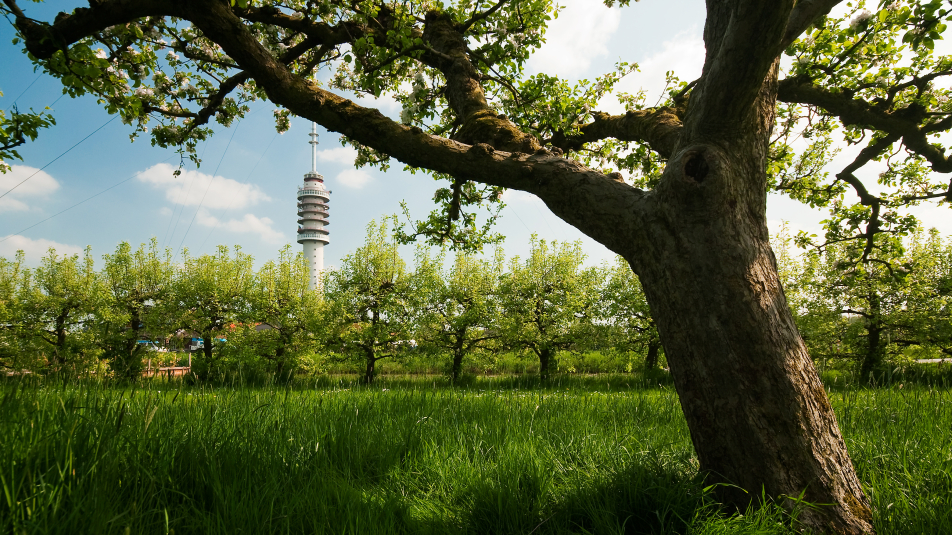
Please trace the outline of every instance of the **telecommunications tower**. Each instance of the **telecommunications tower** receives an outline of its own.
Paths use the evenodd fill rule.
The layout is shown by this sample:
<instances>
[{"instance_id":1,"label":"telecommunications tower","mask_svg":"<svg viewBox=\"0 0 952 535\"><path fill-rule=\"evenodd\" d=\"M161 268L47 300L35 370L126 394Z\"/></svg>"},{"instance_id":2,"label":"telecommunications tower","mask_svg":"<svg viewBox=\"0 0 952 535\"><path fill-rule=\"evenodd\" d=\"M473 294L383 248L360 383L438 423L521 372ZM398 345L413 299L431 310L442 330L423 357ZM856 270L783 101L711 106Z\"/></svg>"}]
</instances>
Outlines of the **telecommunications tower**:
<instances>
[{"instance_id":1,"label":"telecommunications tower","mask_svg":"<svg viewBox=\"0 0 952 535\"><path fill-rule=\"evenodd\" d=\"M318 135L316 131L316 124L312 123L309 142L312 149L312 161L311 172L304 174L304 185L298 187L297 196L298 223L297 242L303 244L304 254L309 263L310 271L310 288L314 289L318 287L323 266L323 247L329 243L329 232L323 228L328 225L329 196L331 192L326 189L323 183L323 177L316 171Z\"/></svg>"}]
</instances>

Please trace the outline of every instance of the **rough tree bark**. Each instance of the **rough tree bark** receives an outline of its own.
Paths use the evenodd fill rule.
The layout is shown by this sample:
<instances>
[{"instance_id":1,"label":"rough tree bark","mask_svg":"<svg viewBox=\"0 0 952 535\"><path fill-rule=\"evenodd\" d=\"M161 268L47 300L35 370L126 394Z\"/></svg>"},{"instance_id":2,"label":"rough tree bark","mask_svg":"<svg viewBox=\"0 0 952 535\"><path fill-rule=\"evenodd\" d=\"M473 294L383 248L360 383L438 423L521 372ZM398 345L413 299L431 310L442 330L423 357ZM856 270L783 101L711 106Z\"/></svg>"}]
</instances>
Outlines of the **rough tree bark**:
<instances>
[{"instance_id":1,"label":"rough tree bark","mask_svg":"<svg viewBox=\"0 0 952 535\"><path fill-rule=\"evenodd\" d=\"M187 19L221 47L274 101L296 114L409 164L473 181L527 191L540 197L555 214L625 258L640 278L658 328L701 467L710 481L732 484L719 487L723 500L742 507L763 494L789 507L796 496L823 506L805 510L799 519L815 531L848 534L872 533L871 511L845 447L836 419L785 301L767 231L765 161L778 90L777 67L780 51L839 0L707 0L705 67L684 110L660 109L614 117L604 115L582 130L585 139L563 140L566 148L575 143L611 137L645 143L669 161L658 186L650 193L634 188L547 149L490 110L457 28L438 13L427 15L423 35L429 47L419 60L445 73L447 100L461 127L453 140L426 134L419 128L405 126L330 92L296 74L258 42L241 19L264 13L233 8L223 1L101 0L84 12L60 18L50 27L17 15L17 24L34 56L42 58L98 29L146 15L172 15ZM328 44L337 34L315 23L312 35Z\"/></svg>"}]
</instances>

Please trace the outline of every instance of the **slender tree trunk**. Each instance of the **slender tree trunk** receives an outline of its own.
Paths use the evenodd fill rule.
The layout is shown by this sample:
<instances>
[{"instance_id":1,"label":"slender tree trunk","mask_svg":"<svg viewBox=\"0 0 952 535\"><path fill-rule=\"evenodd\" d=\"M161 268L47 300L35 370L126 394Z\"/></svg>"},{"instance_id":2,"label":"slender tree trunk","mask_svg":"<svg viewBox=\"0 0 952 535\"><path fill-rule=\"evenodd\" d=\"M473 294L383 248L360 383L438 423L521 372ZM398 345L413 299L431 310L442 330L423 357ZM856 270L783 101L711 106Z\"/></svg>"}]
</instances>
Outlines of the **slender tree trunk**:
<instances>
[{"instance_id":1,"label":"slender tree trunk","mask_svg":"<svg viewBox=\"0 0 952 535\"><path fill-rule=\"evenodd\" d=\"M53 359L53 370L58 373L65 371L65 366L67 361L66 344L67 339L66 324L66 320L68 312L62 312L56 319L54 333L55 337L55 341L52 353Z\"/></svg>"},{"instance_id":2,"label":"slender tree trunk","mask_svg":"<svg viewBox=\"0 0 952 535\"><path fill-rule=\"evenodd\" d=\"M646 371L650 371L656 369L658 364L658 358L660 346L660 341L656 339L651 339L648 345L648 349L644 366Z\"/></svg>"},{"instance_id":3,"label":"slender tree trunk","mask_svg":"<svg viewBox=\"0 0 952 535\"><path fill-rule=\"evenodd\" d=\"M879 294L875 292L871 292L869 296L869 318L867 318L867 348L861 368L860 376L864 382L871 382L875 381L877 373L881 371L884 358L885 349L882 343L882 334L883 330L881 311L881 300Z\"/></svg>"},{"instance_id":4,"label":"slender tree trunk","mask_svg":"<svg viewBox=\"0 0 952 535\"><path fill-rule=\"evenodd\" d=\"M203 345L202 350L203 356L209 364L212 362L213 354L213 348L212 333L211 332L207 333L203 333Z\"/></svg>"},{"instance_id":5,"label":"slender tree trunk","mask_svg":"<svg viewBox=\"0 0 952 535\"><path fill-rule=\"evenodd\" d=\"M465 330L464 333L458 337L457 341L453 349L452 372L452 380L455 385L461 374L462 366L462 361L465 353L464 350L464 344Z\"/></svg>"},{"instance_id":6,"label":"slender tree trunk","mask_svg":"<svg viewBox=\"0 0 952 535\"><path fill-rule=\"evenodd\" d=\"M363 382L368 385L372 383L375 377L375 364L377 359L375 356L375 352L371 349L372 350L367 350L366 355L365 370L363 378Z\"/></svg>"},{"instance_id":7,"label":"slender tree trunk","mask_svg":"<svg viewBox=\"0 0 952 535\"><path fill-rule=\"evenodd\" d=\"M283 375L285 364L284 358L285 356L285 346L283 345L276 349L275 354L275 362L276 366L275 371L275 377L280 380L283 380Z\"/></svg>"},{"instance_id":8,"label":"slender tree trunk","mask_svg":"<svg viewBox=\"0 0 952 535\"><path fill-rule=\"evenodd\" d=\"M452 368L452 380L454 384L457 382L461 374L462 367L463 353L460 351L455 351L453 355Z\"/></svg>"},{"instance_id":9,"label":"slender tree trunk","mask_svg":"<svg viewBox=\"0 0 952 535\"><path fill-rule=\"evenodd\" d=\"M550 369L552 362L553 350L549 348L545 348L538 351L538 353L540 364L540 379L543 381L547 381L550 377Z\"/></svg>"},{"instance_id":10,"label":"slender tree trunk","mask_svg":"<svg viewBox=\"0 0 952 535\"><path fill-rule=\"evenodd\" d=\"M138 310L134 308L130 318L130 332L120 353L116 358L121 359L119 370L120 375L126 379L134 381L140 377L142 371L141 360L141 355L138 350L139 327L141 320Z\"/></svg>"}]
</instances>

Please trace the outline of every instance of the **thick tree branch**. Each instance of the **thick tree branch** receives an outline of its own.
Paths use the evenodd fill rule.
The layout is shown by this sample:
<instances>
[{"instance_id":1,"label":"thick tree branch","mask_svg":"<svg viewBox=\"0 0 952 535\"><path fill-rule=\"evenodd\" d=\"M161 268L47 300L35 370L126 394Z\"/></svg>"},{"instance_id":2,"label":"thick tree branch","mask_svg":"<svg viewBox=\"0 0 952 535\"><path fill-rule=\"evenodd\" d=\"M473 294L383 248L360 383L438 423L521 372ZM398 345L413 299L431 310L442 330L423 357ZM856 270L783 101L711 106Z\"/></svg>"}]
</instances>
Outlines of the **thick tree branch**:
<instances>
[{"instance_id":1,"label":"thick tree branch","mask_svg":"<svg viewBox=\"0 0 952 535\"><path fill-rule=\"evenodd\" d=\"M850 184L859 198L862 204L870 207L871 212L864 235L866 242L861 261L866 262L873 249L875 237L880 231L880 212L884 200L871 194L862 182L855 176L855 172L881 154L900 138L898 134L887 134L886 136L869 144L860 153L844 170L837 174L838 179Z\"/></svg>"},{"instance_id":2,"label":"thick tree branch","mask_svg":"<svg viewBox=\"0 0 952 535\"><path fill-rule=\"evenodd\" d=\"M364 108L348 100L320 88L314 83L294 74L261 46L240 19L229 9L215 1L189 3L187 17L243 67L267 93L270 99L299 115L413 166L426 168L462 179L535 193L569 222L608 246L620 250L623 245L630 246L617 230L630 227L632 215L643 209L644 192L615 181L574 161L563 159L540 149L536 154L501 152L486 144L468 145L455 141L428 135L419 129L398 124L376 110ZM577 209L579 205L599 207L601 218L582 218Z\"/></svg>"},{"instance_id":3,"label":"thick tree branch","mask_svg":"<svg viewBox=\"0 0 952 535\"><path fill-rule=\"evenodd\" d=\"M550 140L552 145L567 151L580 149L584 144L610 138L626 141L643 142L663 157L668 158L672 155L679 138L682 127L681 121L673 109L665 107L642 110L632 110L623 115L611 116L605 113L596 113L592 123L580 127L580 133L576 135L557 134Z\"/></svg>"},{"instance_id":4,"label":"thick tree branch","mask_svg":"<svg viewBox=\"0 0 952 535\"><path fill-rule=\"evenodd\" d=\"M489 185L518 189L538 195L559 215L591 236L616 250L631 244L617 231L631 226L632 216L643 209L644 193L587 168L577 162L563 159L540 148L537 141L518 130L513 124L492 114L485 102L476 72L465 56L465 48L458 34L436 15L429 16L430 44L434 49L459 60L442 66L448 79L458 77L454 106L469 114L470 132L457 141L428 135L418 128L398 124L376 110L364 108L344 98L322 89L315 83L293 73L290 68L258 42L244 21L225 3L214 0L179 2L171 0L106 0L89 9L78 9L74 14L60 17L52 27L20 17L16 23L27 39L27 46L37 57L49 57L57 50L109 26L148 16L174 16L189 20L209 38L218 44L268 95L271 100L295 113L410 165ZM601 218L582 217L580 206L598 207ZM464 144L461 139L490 141L495 147L484 143ZM508 147L510 152L500 151L497 147Z\"/></svg>"},{"instance_id":5,"label":"thick tree branch","mask_svg":"<svg viewBox=\"0 0 952 535\"><path fill-rule=\"evenodd\" d=\"M765 82L779 54L779 45L795 0L768 2L753 0L738 0L731 2L707 0L708 14L704 32L704 38L707 52L701 78L691 95L685 125L691 137L720 138L739 135L752 126L749 122L757 108L754 104L761 94Z\"/></svg>"},{"instance_id":6,"label":"thick tree branch","mask_svg":"<svg viewBox=\"0 0 952 535\"><path fill-rule=\"evenodd\" d=\"M791 13L778 50L778 54L789 46L812 24L820 17L829 13L833 7L842 2L844 0L799 0Z\"/></svg>"},{"instance_id":7,"label":"thick tree branch","mask_svg":"<svg viewBox=\"0 0 952 535\"><path fill-rule=\"evenodd\" d=\"M938 129L937 124L952 124L952 118L947 118L932 124L921 124L930 117L922 107L913 105L897 110L885 110L842 92L837 92L795 79L788 79L780 82L778 89L778 101L818 106L841 120L844 125L868 128L885 132L893 136L901 136L904 144L910 150L926 159L937 172L952 172L952 160L939 148L928 141L927 134Z\"/></svg>"},{"instance_id":8,"label":"thick tree branch","mask_svg":"<svg viewBox=\"0 0 952 535\"><path fill-rule=\"evenodd\" d=\"M16 26L23 36L27 50L39 59L48 59L58 50L65 48L83 38L112 26L151 15L171 15L177 11L175 3L169 0L110 0L97 3L91 2L91 8L77 8L69 16L59 16L52 25L37 22L19 13L16 18ZM10 0L5 0L9 6L14 3Z\"/></svg>"},{"instance_id":9,"label":"thick tree branch","mask_svg":"<svg viewBox=\"0 0 952 535\"><path fill-rule=\"evenodd\" d=\"M450 16L436 11L427 12L422 38L433 49L425 53L421 59L429 65L441 71L446 79L445 95L450 106L462 124L454 138L465 143L487 143L501 150L520 152L532 152L542 147L537 139L523 132L507 119L497 116L489 106L480 82L481 76L469 58L465 39Z\"/></svg>"}]
</instances>

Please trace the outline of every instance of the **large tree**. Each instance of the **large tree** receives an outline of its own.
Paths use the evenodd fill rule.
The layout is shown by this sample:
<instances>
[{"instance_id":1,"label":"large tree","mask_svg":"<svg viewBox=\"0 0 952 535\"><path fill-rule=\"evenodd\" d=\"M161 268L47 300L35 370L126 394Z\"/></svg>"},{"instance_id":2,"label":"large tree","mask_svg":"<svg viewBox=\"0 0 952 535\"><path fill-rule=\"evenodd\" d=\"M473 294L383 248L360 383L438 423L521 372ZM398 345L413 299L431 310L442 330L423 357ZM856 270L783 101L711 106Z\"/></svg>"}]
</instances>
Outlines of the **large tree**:
<instances>
[{"instance_id":1,"label":"large tree","mask_svg":"<svg viewBox=\"0 0 952 535\"><path fill-rule=\"evenodd\" d=\"M418 254L416 274L422 303L417 338L424 348L433 348L438 352L447 352L451 358L449 370L453 382L458 381L462 372L464 358L484 347L499 335L494 332L494 323L499 313L498 300L498 285L502 267L503 255L501 249L497 249L494 261L490 262L465 252L458 252L450 269L446 270L440 265L444 259L442 254L433 259Z\"/></svg>"},{"instance_id":2,"label":"large tree","mask_svg":"<svg viewBox=\"0 0 952 535\"><path fill-rule=\"evenodd\" d=\"M422 293L417 286L418 279L408 270L398 251L398 246L390 233L388 219L379 224L373 221L368 225L365 243L342 260L340 268L329 273L326 282L326 296L331 305L326 312L329 346L360 362L364 368L363 382L373 383L378 360L398 358L410 344L418 319L420 307L419 298Z\"/></svg>"},{"instance_id":3,"label":"large tree","mask_svg":"<svg viewBox=\"0 0 952 535\"><path fill-rule=\"evenodd\" d=\"M769 243L765 211L770 186L816 205L835 204L848 187L858 198L839 239L871 239L903 204L952 197L949 187L926 171L951 172L952 162L934 137L952 126L948 93L936 83L952 73L950 61L929 54L949 13L941 0L883 0L877 13L858 11L838 20L824 16L842 0L707 0L703 75L656 108L627 97L628 113L615 116L594 111L594 105L630 67L575 88L551 76L522 77L522 64L540 42L554 6L549 0L428 2L261 0L98 0L48 22L36 20L13 0L4 0L5 8L34 59L75 95L91 92L160 145L194 148L212 117L226 125L246 111L242 99L266 97L288 112L314 121L359 147L361 163L385 164L390 157L449 180L436 197L442 209L415 229L440 241L477 242L487 237L474 222L471 206L496 200L500 187L523 190L539 196L555 214L625 258L641 280L657 325L702 469L721 485L722 498L742 505L762 494L782 501L794 495L824 506L806 510L799 518L817 530L847 533L871 532L871 511L849 458L834 415L786 303ZM815 171L827 147L822 139L837 123L849 142L866 144L855 160L833 177ZM400 122L347 98L345 91L396 94L405 107ZM877 159L890 164L890 193L881 195L868 189L856 171ZM791 136L805 122L820 137L800 159L791 157ZM780 78L780 58L785 51L796 58L788 77ZM644 180L641 188L626 182L617 171L633 170ZM326 67L338 69L330 80L317 78ZM162 123L148 130L150 117Z\"/></svg>"},{"instance_id":4,"label":"large tree","mask_svg":"<svg viewBox=\"0 0 952 535\"><path fill-rule=\"evenodd\" d=\"M583 268L584 256L580 242L547 242L532 235L529 255L523 260L517 256L511 259L508 271L499 277L497 300L501 312L496 322L502 342L509 347L534 353L538 357L540 378L545 380L556 370L558 353L579 347L591 331L591 321L597 317L598 289L600 285L599 271L595 268Z\"/></svg>"},{"instance_id":5,"label":"large tree","mask_svg":"<svg viewBox=\"0 0 952 535\"><path fill-rule=\"evenodd\" d=\"M157 322L150 317L151 309L164 300L173 277L173 270L170 251L160 252L157 241L153 238L148 247L142 243L135 252L127 242L121 242L112 255L104 255L104 264L100 277L105 287L92 321L96 339L104 353L102 357L108 360L113 371L118 376L133 380L141 376L143 356L147 350L146 345L137 343L145 337L153 341L164 333L156 332Z\"/></svg>"},{"instance_id":6,"label":"large tree","mask_svg":"<svg viewBox=\"0 0 952 535\"><path fill-rule=\"evenodd\" d=\"M250 309L250 295L254 282L253 258L242 252L239 246L234 247L234 256L228 246L218 246L216 254L191 257L186 249L181 260L181 267L176 271L165 295L153 310L154 324L164 326L165 332L172 333L183 329L185 335L198 336L203 340L199 357L192 365L192 371L199 380L219 379L228 372L221 364L220 352L215 349L219 341L227 340L227 329L234 324L248 321Z\"/></svg>"},{"instance_id":7,"label":"large tree","mask_svg":"<svg viewBox=\"0 0 952 535\"><path fill-rule=\"evenodd\" d=\"M71 373L83 368L89 363L89 357L97 353L90 328L94 313L103 295L103 288L95 271L91 250L87 248L82 258L78 254L61 256L51 247L46 255L41 260L40 266L21 278L18 290L19 314L16 322L20 324L19 333L26 345L34 345L46 358L47 370L54 373Z\"/></svg>"}]
</instances>

